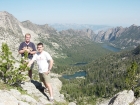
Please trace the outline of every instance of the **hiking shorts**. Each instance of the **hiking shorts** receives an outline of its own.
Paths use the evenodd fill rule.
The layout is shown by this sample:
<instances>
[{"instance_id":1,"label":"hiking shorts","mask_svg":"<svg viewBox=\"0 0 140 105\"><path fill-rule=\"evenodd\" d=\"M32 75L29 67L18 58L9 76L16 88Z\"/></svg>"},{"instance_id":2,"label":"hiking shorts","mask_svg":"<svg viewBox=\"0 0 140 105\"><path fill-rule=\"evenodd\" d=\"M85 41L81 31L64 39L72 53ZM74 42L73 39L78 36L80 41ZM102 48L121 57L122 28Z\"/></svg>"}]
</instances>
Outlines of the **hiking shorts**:
<instances>
[{"instance_id":1,"label":"hiking shorts","mask_svg":"<svg viewBox=\"0 0 140 105\"><path fill-rule=\"evenodd\" d=\"M41 82L45 81L45 83L50 83L51 81L50 73L48 74L43 73L39 73L40 81L43 81Z\"/></svg>"}]
</instances>

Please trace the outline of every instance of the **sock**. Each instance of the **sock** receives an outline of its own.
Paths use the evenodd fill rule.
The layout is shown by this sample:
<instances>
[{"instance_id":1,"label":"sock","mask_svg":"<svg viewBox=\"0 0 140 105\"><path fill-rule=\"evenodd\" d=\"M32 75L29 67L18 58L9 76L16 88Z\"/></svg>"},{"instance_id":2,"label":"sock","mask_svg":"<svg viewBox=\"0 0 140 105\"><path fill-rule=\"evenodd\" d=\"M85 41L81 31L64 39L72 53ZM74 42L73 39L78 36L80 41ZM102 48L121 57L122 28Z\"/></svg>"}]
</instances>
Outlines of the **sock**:
<instances>
[{"instance_id":1,"label":"sock","mask_svg":"<svg viewBox=\"0 0 140 105\"><path fill-rule=\"evenodd\" d=\"M50 97L50 99L55 99L52 97Z\"/></svg>"}]
</instances>

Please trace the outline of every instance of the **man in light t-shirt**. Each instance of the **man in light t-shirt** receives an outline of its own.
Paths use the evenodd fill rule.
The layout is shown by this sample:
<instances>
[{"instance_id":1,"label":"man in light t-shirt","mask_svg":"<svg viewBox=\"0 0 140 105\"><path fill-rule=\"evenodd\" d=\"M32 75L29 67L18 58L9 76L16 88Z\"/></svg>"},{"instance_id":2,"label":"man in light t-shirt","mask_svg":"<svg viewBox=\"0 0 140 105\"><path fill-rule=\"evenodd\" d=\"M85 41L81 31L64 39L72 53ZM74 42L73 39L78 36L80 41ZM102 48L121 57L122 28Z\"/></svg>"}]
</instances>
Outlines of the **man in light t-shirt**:
<instances>
[{"instance_id":1,"label":"man in light t-shirt","mask_svg":"<svg viewBox=\"0 0 140 105\"><path fill-rule=\"evenodd\" d=\"M52 68L53 64L53 60L49 53L45 51L44 50L43 44L42 43L38 43L37 46L37 48L38 52L34 55L32 59L28 64L27 66L30 67L33 62L36 61L37 61L37 62L39 73L40 80L44 83L45 87L48 88L50 96L50 101L53 101L54 100L53 95L52 87L50 83L50 78L51 80L50 75L50 71Z\"/></svg>"}]
</instances>

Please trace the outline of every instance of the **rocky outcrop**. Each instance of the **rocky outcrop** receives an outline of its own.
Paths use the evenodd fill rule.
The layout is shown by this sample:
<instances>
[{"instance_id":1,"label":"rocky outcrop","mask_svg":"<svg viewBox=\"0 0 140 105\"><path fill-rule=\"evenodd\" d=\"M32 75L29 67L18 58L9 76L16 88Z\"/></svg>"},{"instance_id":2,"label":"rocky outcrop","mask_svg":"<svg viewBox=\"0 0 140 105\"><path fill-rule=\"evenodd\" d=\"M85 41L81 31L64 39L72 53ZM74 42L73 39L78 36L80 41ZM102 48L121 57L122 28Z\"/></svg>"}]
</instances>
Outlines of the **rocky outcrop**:
<instances>
[{"instance_id":1,"label":"rocky outcrop","mask_svg":"<svg viewBox=\"0 0 140 105\"><path fill-rule=\"evenodd\" d=\"M5 11L4 12L0 12L0 48L3 42L8 42L7 44L11 47L9 48L13 51L12 52L16 53L13 55L17 56L17 50L19 45L19 41L20 42L22 37L23 37L22 31L19 25L20 25L20 22L11 14Z\"/></svg>"},{"instance_id":2,"label":"rocky outcrop","mask_svg":"<svg viewBox=\"0 0 140 105\"><path fill-rule=\"evenodd\" d=\"M33 98L29 96L23 95L18 91L14 89L10 89L10 91L4 90L0 90L0 105L31 105L27 102L28 100L26 99L29 99L31 104L34 105L38 102L37 101L33 99Z\"/></svg>"},{"instance_id":3,"label":"rocky outcrop","mask_svg":"<svg viewBox=\"0 0 140 105\"><path fill-rule=\"evenodd\" d=\"M134 92L131 90L125 90L121 92L120 92L115 95L110 99L105 99L101 101L102 100L98 101L96 105L140 105L140 98L136 99L134 96Z\"/></svg>"},{"instance_id":4,"label":"rocky outcrop","mask_svg":"<svg viewBox=\"0 0 140 105\"><path fill-rule=\"evenodd\" d=\"M23 90L27 91L28 94L32 96L37 98L39 103L42 104L47 104L51 102L47 101L49 98L50 97L48 92L46 88L45 90L45 86L41 83L37 81L32 80L31 82L25 82L25 83L21 85L23 89ZM54 99L58 102L65 102L64 97L65 96L58 91L60 91L62 86L62 82L57 78L53 78L51 79L52 83L52 86L54 95Z\"/></svg>"},{"instance_id":5,"label":"rocky outcrop","mask_svg":"<svg viewBox=\"0 0 140 105\"><path fill-rule=\"evenodd\" d=\"M21 86L26 93L27 94L21 94L18 90L14 89L10 89L9 91L7 90L0 90L0 105L44 105L51 104L51 102L49 102L49 97L50 97L48 92L43 85L43 84L37 81L32 80L31 82L24 82ZM60 91L62 86L62 82L57 78L52 78L52 85L54 94L54 98L56 102L63 103L67 102L64 99L64 95L59 92Z\"/></svg>"},{"instance_id":6,"label":"rocky outcrop","mask_svg":"<svg viewBox=\"0 0 140 105\"><path fill-rule=\"evenodd\" d=\"M76 105L76 103L72 102L71 102L67 105Z\"/></svg>"},{"instance_id":7,"label":"rocky outcrop","mask_svg":"<svg viewBox=\"0 0 140 105\"><path fill-rule=\"evenodd\" d=\"M19 26L20 22L11 14L5 11L4 12L0 12L0 28L5 28L3 29L7 31L8 30L15 33L21 33L22 32Z\"/></svg>"},{"instance_id":8,"label":"rocky outcrop","mask_svg":"<svg viewBox=\"0 0 140 105\"><path fill-rule=\"evenodd\" d=\"M55 29L49 26L47 25L49 24L42 25L38 25L33 23L28 20L27 21L23 21L22 24L24 27L33 31L38 34L42 33L45 34L56 34L57 33Z\"/></svg>"},{"instance_id":9,"label":"rocky outcrop","mask_svg":"<svg viewBox=\"0 0 140 105\"><path fill-rule=\"evenodd\" d=\"M77 30L71 29L67 29L69 30L64 30L59 32L59 34L65 35L76 36L84 36L88 38L92 39L95 34L93 31L94 30L88 29Z\"/></svg>"},{"instance_id":10,"label":"rocky outcrop","mask_svg":"<svg viewBox=\"0 0 140 105\"><path fill-rule=\"evenodd\" d=\"M94 41L98 42L107 41L113 41L114 40L121 35L121 32L122 34L125 30L126 29L122 27L118 27L116 28L112 28L105 31L99 31L97 35L94 39Z\"/></svg>"},{"instance_id":11,"label":"rocky outcrop","mask_svg":"<svg viewBox=\"0 0 140 105\"><path fill-rule=\"evenodd\" d=\"M122 27L111 28L105 31L99 31L97 35L93 37L93 40L96 42L108 42L112 45L119 48L123 49L128 48L134 48L140 44L140 36L139 38L140 32L140 26L134 25L134 24L129 27L124 28Z\"/></svg>"},{"instance_id":12,"label":"rocky outcrop","mask_svg":"<svg viewBox=\"0 0 140 105\"><path fill-rule=\"evenodd\" d=\"M135 97L134 96L134 92L132 90L128 91L129 90L125 90L122 92L120 92L113 97L110 101L108 105L130 105L133 101L134 103Z\"/></svg>"},{"instance_id":13,"label":"rocky outcrop","mask_svg":"<svg viewBox=\"0 0 140 105\"><path fill-rule=\"evenodd\" d=\"M70 30L59 32L58 32L47 24L42 25L38 25L33 23L28 20L23 22L19 22L13 15L9 13L4 11L5 12L0 12L0 48L2 42L6 42L10 47L11 52L12 51L14 58L18 58L17 59L20 57L18 53L18 48L20 44L20 43L24 41L24 36L26 33L30 33L31 35L31 41L35 43L35 45L40 42L44 43L44 49L50 53L53 57L65 58L67 56L63 50L72 46L75 45L81 46L90 43L92 43L92 40L89 40L94 36L94 32L93 31L89 29L77 30Z\"/></svg>"},{"instance_id":14,"label":"rocky outcrop","mask_svg":"<svg viewBox=\"0 0 140 105\"><path fill-rule=\"evenodd\" d=\"M140 96L134 103L133 105L140 105Z\"/></svg>"}]
</instances>

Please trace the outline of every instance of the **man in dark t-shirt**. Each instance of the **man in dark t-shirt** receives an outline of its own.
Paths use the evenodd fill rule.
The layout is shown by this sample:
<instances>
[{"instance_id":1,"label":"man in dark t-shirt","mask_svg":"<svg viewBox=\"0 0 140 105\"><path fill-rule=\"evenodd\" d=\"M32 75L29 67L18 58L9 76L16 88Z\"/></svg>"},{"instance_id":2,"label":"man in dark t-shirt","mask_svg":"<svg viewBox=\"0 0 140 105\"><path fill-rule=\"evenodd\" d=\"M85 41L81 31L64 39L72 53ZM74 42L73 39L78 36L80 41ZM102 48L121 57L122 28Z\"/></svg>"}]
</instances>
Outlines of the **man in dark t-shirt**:
<instances>
[{"instance_id":1,"label":"man in dark t-shirt","mask_svg":"<svg viewBox=\"0 0 140 105\"><path fill-rule=\"evenodd\" d=\"M24 52L27 51L28 53L28 57L30 61L33 57L33 53L34 55L36 53L36 49L34 43L32 42L30 42L31 35L28 33L26 34L25 35L25 42L22 42L19 47L19 50L18 50L22 57L24 56ZM32 65L28 73L28 74L30 78L31 79L32 79L32 75L33 63Z\"/></svg>"}]
</instances>

